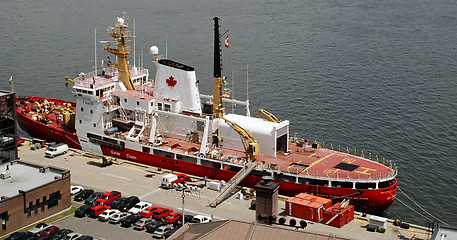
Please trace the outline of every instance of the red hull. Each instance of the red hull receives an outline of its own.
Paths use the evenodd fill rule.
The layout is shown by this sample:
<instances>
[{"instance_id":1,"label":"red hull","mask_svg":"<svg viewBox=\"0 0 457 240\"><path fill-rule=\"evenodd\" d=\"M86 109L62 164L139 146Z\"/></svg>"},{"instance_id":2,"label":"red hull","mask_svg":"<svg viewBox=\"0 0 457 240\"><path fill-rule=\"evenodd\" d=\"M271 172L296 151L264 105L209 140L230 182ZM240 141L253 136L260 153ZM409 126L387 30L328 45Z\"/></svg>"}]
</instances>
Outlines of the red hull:
<instances>
[{"instance_id":1,"label":"red hull","mask_svg":"<svg viewBox=\"0 0 457 240\"><path fill-rule=\"evenodd\" d=\"M351 204L355 205L358 210L373 212L381 212L385 210L392 204L395 199L397 187L396 179L394 184L388 187L377 189L360 189L344 188L321 186L284 181L280 181L279 193L288 196L294 196L302 192L332 199L336 199L345 197L351 199ZM144 164L172 170L198 176L227 181L231 179L236 173L236 172L225 169L220 169L208 166L200 165L193 163L151 154L128 149L121 151L116 150L102 146L102 150L105 155L128 160ZM81 149L76 133L72 133L53 125L46 125L38 121L32 119L25 113L17 109L17 120L22 129L34 137L41 138L50 141L66 143L72 148ZM251 174L242 181L241 185L247 187L252 187L262 179L261 176ZM66 102L60 100L52 99L47 100L57 102ZM33 97L36 101L40 98Z\"/></svg>"},{"instance_id":2,"label":"red hull","mask_svg":"<svg viewBox=\"0 0 457 240\"><path fill-rule=\"evenodd\" d=\"M280 181L279 193L288 196L294 196L302 192L329 198L334 199L345 197L351 199L351 204L356 206L358 210L362 211L377 212L381 212L387 209L392 204L395 199L397 182L390 187L379 189L364 189L360 190L356 189L329 187L290 182L284 181ZM189 174L202 177L227 181L231 179L237 172L223 169L218 169L211 167L165 157L137 151L129 149L122 151L112 149L102 146L103 155L111 156L131 161ZM251 188L261 180L261 176L257 176L251 174L241 182L242 186Z\"/></svg>"}]
</instances>

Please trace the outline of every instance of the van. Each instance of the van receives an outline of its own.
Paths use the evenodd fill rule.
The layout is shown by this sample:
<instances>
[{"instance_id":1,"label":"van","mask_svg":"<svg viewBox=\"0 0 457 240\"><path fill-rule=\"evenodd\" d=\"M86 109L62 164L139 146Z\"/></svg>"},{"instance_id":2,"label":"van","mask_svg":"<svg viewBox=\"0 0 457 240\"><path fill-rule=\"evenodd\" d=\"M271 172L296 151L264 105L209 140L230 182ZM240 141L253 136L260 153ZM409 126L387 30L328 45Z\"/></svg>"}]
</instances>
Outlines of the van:
<instances>
[{"instance_id":1,"label":"van","mask_svg":"<svg viewBox=\"0 0 457 240\"><path fill-rule=\"evenodd\" d=\"M66 144L60 143L58 144L57 144L48 148L45 152L45 156L47 157L51 157L52 158L61 154L65 154L68 150L68 145Z\"/></svg>"}]
</instances>

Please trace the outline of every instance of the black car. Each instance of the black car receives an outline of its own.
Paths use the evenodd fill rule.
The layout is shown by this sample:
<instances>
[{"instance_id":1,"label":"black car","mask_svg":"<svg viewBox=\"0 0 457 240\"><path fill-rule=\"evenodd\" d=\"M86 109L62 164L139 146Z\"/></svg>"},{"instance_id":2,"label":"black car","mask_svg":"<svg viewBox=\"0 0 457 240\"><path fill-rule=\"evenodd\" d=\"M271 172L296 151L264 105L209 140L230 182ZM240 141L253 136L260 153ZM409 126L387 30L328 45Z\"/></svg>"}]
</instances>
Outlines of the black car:
<instances>
[{"instance_id":1,"label":"black car","mask_svg":"<svg viewBox=\"0 0 457 240\"><path fill-rule=\"evenodd\" d=\"M167 239L169 237L175 232L179 229L179 227L175 227L173 228L169 231L164 234L164 238Z\"/></svg>"},{"instance_id":2,"label":"black car","mask_svg":"<svg viewBox=\"0 0 457 240\"><path fill-rule=\"evenodd\" d=\"M73 232L73 230L69 229L62 229L60 230L54 235L52 237L53 240L59 240L64 239L66 235Z\"/></svg>"},{"instance_id":3,"label":"black car","mask_svg":"<svg viewBox=\"0 0 457 240\"><path fill-rule=\"evenodd\" d=\"M93 237L92 236L84 235L82 236L81 236L75 239L76 240L93 240Z\"/></svg>"},{"instance_id":4,"label":"black car","mask_svg":"<svg viewBox=\"0 0 457 240\"><path fill-rule=\"evenodd\" d=\"M85 217L87 214L89 209L93 207L93 205L83 205L81 206L75 211L74 216L77 217Z\"/></svg>"},{"instance_id":5,"label":"black car","mask_svg":"<svg viewBox=\"0 0 457 240\"><path fill-rule=\"evenodd\" d=\"M26 238L27 237L27 233L23 232L15 232L11 234L4 240L21 240Z\"/></svg>"},{"instance_id":6,"label":"black car","mask_svg":"<svg viewBox=\"0 0 457 240\"><path fill-rule=\"evenodd\" d=\"M77 201L82 201L86 199L91 196L94 192L94 190L90 189L85 189L83 190L76 195L75 194L74 200Z\"/></svg>"},{"instance_id":7,"label":"black car","mask_svg":"<svg viewBox=\"0 0 457 240\"><path fill-rule=\"evenodd\" d=\"M129 227L138 221L138 220L142 217L136 214L131 214L133 215L130 215L122 219L121 218L120 224L121 222L121 226L125 227Z\"/></svg>"},{"instance_id":8,"label":"black car","mask_svg":"<svg viewBox=\"0 0 457 240\"><path fill-rule=\"evenodd\" d=\"M127 199L123 197L119 197L115 199L114 200L110 205L111 208L114 209L118 209L121 204Z\"/></svg>"},{"instance_id":9,"label":"black car","mask_svg":"<svg viewBox=\"0 0 457 240\"><path fill-rule=\"evenodd\" d=\"M166 224L166 223L160 220L155 220L157 221L154 221L150 223L145 226L146 232L148 232L152 233L156 230L161 226L165 226Z\"/></svg>"},{"instance_id":10,"label":"black car","mask_svg":"<svg viewBox=\"0 0 457 240\"><path fill-rule=\"evenodd\" d=\"M84 203L88 205L94 204L96 200L97 199L103 195L103 192L96 192L92 194L87 198L85 199Z\"/></svg>"},{"instance_id":11,"label":"black car","mask_svg":"<svg viewBox=\"0 0 457 240\"><path fill-rule=\"evenodd\" d=\"M140 200L139 198L135 196L131 196L126 199L125 200L122 204L119 205L118 209L121 211L125 212L127 211L138 203L140 202Z\"/></svg>"}]
</instances>

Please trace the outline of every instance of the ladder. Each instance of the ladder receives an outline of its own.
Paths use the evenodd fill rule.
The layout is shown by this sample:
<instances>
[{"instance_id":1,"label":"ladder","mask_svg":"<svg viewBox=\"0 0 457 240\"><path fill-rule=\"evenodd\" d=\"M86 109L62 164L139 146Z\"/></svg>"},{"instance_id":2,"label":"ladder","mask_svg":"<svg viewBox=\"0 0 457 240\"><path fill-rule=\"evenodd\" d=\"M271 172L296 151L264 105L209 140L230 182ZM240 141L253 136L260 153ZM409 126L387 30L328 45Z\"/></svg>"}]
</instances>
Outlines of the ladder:
<instances>
[{"instance_id":1,"label":"ladder","mask_svg":"<svg viewBox=\"0 0 457 240\"><path fill-rule=\"evenodd\" d=\"M250 161L236 174L230 179L224 187L219 195L211 202L209 206L214 208L216 207L224 201L226 200L238 191L241 189L236 189L236 188L241 181L258 165L255 161Z\"/></svg>"}]
</instances>

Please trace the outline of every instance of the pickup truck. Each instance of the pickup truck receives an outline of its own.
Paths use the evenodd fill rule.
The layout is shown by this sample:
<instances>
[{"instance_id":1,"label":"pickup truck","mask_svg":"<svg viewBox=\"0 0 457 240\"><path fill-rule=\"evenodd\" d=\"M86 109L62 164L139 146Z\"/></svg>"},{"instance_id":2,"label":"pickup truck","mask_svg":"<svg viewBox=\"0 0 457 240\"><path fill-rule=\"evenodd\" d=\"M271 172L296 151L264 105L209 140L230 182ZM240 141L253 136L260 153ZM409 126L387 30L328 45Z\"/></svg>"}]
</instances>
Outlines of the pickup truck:
<instances>
[{"instance_id":1,"label":"pickup truck","mask_svg":"<svg viewBox=\"0 0 457 240\"><path fill-rule=\"evenodd\" d=\"M122 194L120 192L116 191L110 191L112 192L107 192L103 193L103 195L96 200L96 204L104 205L108 205L112 203L115 199L122 196Z\"/></svg>"},{"instance_id":2,"label":"pickup truck","mask_svg":"<svg viewBox=\"0 0 457 240\"><path fill-rule=\"evenodd\" d=\"M164 188L172 188L173 184L177 184L183 182L187 179L187 175L178 173L170 173L172 174L168 174L162 177L161 182L161 187Z\"/></svg>"}]
</instances>

